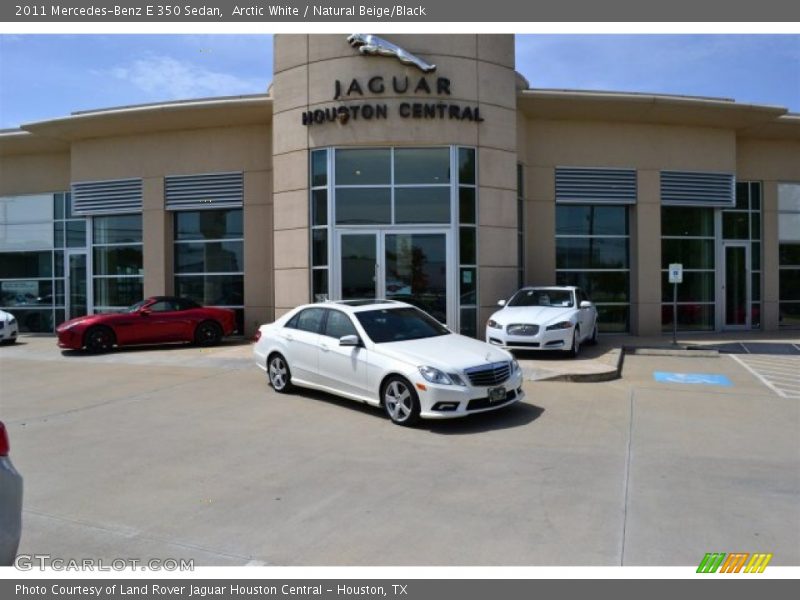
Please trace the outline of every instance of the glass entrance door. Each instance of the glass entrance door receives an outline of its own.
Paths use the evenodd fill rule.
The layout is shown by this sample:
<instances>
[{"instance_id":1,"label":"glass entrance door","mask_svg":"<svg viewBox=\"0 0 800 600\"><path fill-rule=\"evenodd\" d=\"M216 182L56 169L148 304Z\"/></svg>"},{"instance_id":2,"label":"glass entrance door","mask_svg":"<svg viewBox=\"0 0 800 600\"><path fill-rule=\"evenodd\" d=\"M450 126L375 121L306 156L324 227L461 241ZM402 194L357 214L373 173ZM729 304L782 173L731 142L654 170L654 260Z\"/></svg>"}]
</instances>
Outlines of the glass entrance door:
<instances>
[{"instance_id":1,"label":"glass entrance door","mask_svg":"<svg viewBox=\"0 0 800 600\"><path fill-rule=\"evenodd\" d=\"M448 258L448 247L449 233L442 231L414 231L377 230L353 232L340 231L338 235L338 300L381 298L398 300L418 306L442 322L448 324L454 311L451 307L452 294L448 293L451 269Z\"/></svg>"},{"instance_id":2,"label":"glass entrance door","mask_svg":"<svg viewBox=\"0 0 800 600\"><path fill-rule=\"evenodd\" d=\"M749 328L750 322L750 313L749 309L750 295L749 248L747 243L738 243L724 242L724 278L723 291L724 313L724 327L728 329Z\"/></svg>"},{"instance_id":3,"label":"glass entrance door","mask_svg":"<svg viewBox=\"0 0 800 600\"><path fill-rule=\"evenodd\" d=\"M85 250L79 251L67 251L65 257L65 284L67 292L65 300L66 316L67 320L88 314L89 308L87 289L87 254Z\"/></svg>"}]
</instances>

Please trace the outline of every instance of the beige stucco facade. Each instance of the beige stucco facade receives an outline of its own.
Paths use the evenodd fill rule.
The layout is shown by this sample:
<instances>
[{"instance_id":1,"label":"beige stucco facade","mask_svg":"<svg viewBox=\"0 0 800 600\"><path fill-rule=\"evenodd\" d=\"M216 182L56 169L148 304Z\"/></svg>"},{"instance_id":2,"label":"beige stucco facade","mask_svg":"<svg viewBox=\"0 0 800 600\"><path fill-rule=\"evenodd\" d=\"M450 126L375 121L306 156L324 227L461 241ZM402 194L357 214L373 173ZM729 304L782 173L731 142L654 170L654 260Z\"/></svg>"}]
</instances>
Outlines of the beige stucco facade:
<instances>
[{"instance_id":1,"label":"beige stucco facade","mask_svg":"<svg viewBox=\"0 0 800 600\"><path fill-rule=\"evenodd\" d=\"M144 295L173 293L173 216L165 207L165 177L228 172L243 173L244 271L244 334L311 298L309 152L324 148L468 147L477 150L477 220L478 334L499 298L507 298L517 287L517 229L524 230L524 281L528 284L555 284L556 169L563 167L634 169L636 173L636 201L630 208L630 332L646 336L662 331L661 174L664 170L733 173L738 180L762 182L761 328L778 328L779 297L777 184L800 181L800 117L777 107L755 106L717 99L533 89L515 72L514 38L510 35L394 35L385 37L437 68L426 74L391 57L361 55L342 35L275 35L273 80L268 93L255 96L210 99L80 113L0 133L0 197L66 191L76 182L142 178ZM402 105L416 102L453 104L479 110L480 118L416 118ZM386 106L385 117L313 122L314 111L365 104ZM517 165L522 167L524 223L518 223ZM410 89L398 93L388 82L410 80ZM411 89L422 78L428 87ZM358 89L345 93L355 79Z\"/></svg>"}]
</instances>

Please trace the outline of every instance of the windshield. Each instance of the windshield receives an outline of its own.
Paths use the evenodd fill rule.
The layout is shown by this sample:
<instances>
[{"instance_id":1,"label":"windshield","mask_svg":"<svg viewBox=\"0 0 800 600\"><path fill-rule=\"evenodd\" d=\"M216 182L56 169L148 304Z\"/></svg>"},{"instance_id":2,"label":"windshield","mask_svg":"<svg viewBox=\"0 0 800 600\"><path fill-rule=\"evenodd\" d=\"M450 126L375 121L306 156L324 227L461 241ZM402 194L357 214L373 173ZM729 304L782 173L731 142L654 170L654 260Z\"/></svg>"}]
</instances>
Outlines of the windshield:
<instances>
[{"instance_id":1,"label":"windshield","mask_svg":"<svg viewBox=\"0 0 800 600\"><path fill-rule=\"evenodd\" d=\"M446 335L451 332L443 325L427 314L413 307L399 307L355 313L357 318L371 340L375 343L379 343L405 341Z\"/></svg>"},{"instance_id":2,"label":"windshield","mask_svg":"<svg viewBox=\"0 0 800 600\"><path fill-rule=\"evenodd\" d=\"M122 312L128 313L132 313L137 311L145 304L147 300L142 300L138 302L137 302L126 309Z\"/></svg>"},{"instance_id":3,"label":"windshield","mask_svg":"<svg viewBox=\"0 0 800 600\"><path fill-rule=\"evenodd\" d=\"M571 290L546 289L523 289L516 293L512 299L508 302L508 306L537 306L567 308L574 305L573 298L573 294Z\"/></svg>"}]
</instances>

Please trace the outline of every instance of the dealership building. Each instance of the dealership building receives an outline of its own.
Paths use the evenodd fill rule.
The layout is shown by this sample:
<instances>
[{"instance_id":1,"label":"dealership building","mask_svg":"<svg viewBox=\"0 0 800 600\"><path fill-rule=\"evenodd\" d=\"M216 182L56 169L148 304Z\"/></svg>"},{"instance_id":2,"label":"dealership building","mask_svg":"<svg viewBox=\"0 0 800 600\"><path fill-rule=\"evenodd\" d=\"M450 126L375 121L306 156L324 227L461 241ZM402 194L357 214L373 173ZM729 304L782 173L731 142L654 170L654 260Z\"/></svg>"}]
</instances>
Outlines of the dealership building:
<instances>
[{"instance_id":1,"label":"dealership building","mask_svg":"<svg viewBox=\"0 0 800 600\"><path fill-rule=\"evenodd\" d=\"M682 331L775 330L800 326L800 116L777 106L745 104L729 99L634 93L539 89L516 72L513 35L398 35L350 37L343 35L275 35L273 81L266 93L84 111L0 132L0 308L16 314L22 331L50 331L63 320L88 313L120 310L146 296L172 294L235 309L245 335L296 306L316 299L393 298L413 302L463 334L479 336L496 303L523 285L579 285L599 307L601 331L653 336L671 330L674 317ZM677 263L683 268L675 312L668 267Z\"/></svg>"}]
</instances>

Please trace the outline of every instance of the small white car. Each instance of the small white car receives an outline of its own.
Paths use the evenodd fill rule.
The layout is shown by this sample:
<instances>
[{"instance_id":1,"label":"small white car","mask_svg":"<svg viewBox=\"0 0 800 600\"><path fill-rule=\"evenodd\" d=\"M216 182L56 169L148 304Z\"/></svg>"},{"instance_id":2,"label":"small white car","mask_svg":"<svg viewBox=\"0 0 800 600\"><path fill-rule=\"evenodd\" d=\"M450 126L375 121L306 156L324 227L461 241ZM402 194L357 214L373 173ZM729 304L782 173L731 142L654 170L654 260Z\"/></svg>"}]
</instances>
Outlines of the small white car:
<instances>
[{"instance_id":1,"label":"small white car","mask_svg":"<svg viewBox=\"0 0 800 600\"><path fill-rule=\"evenodd\" d=\"M7 344L12 344L16 342L19 330L17 321L13 314L0 310L0 343Z\"/></svg>"},{"instance_id":2,"label":"small white car","mask_svg":"<svg viewBox=\"0 0 800 600\"><path fill-rule=\"evenodd\" d=\"M477 340L453 333L430 315L409 304L387 300L355 300L317 303L298 307L270 324L262 325L256 335L254 354L256 364L267 372L270 384L276 392L283 393L296 386L320 390L383 408L394 423L409 426L421 418L435 419L452 418L493 410L513 404L524 398L522 373L518 363L510 353Z\"/></svg>"},{"instance_id":3,"label":"small white car","mask_svg":"<svg viewBox=\"0 0 800 600\"><path fill-rule=\"evenodd\" d=\"M598 334L597 309L580 288L566 286L562 287L525 287L516 292L507 303L502 299L497 304L504 307L492 315L486 326L486 341L490 344L513 350L563 350L577 357L582 343L596 343Z\"/></svg>"}]
</instances>

